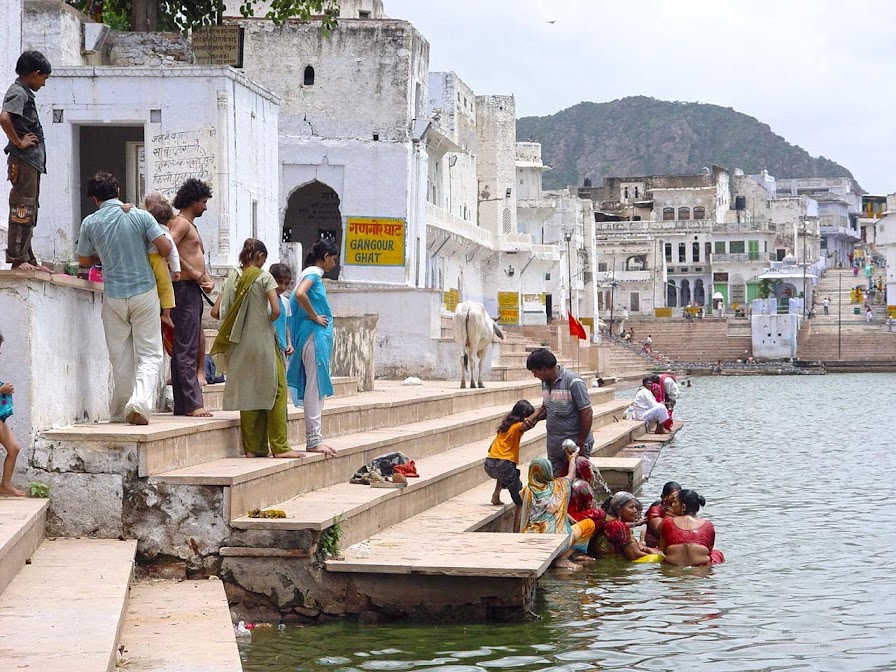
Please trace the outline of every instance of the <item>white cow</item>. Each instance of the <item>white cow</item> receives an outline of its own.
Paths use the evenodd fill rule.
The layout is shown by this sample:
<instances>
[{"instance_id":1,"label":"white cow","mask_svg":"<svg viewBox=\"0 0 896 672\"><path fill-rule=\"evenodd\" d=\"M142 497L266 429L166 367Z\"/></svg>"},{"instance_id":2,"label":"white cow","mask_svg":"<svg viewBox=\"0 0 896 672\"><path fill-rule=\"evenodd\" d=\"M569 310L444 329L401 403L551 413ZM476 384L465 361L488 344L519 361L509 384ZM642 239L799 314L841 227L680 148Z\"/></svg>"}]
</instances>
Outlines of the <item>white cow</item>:
<instances>
[{"instance_id":1,"label":"white cow","mask_svg":"<svg viewBox=\"0 0 896 672\"><path fill-rule=\"evenodd\" d=\"M482 374L483 361L487 349L495 335L503 340L504 334L487 313L483 305L477 302L467 301L457 305L454 318L454 336L461 353L461 388L466 388L466 372L468 365L470 372L470 388L475 387L473 375L478 365L478 387L483 389Z\"/></svg>"}]
</instances>

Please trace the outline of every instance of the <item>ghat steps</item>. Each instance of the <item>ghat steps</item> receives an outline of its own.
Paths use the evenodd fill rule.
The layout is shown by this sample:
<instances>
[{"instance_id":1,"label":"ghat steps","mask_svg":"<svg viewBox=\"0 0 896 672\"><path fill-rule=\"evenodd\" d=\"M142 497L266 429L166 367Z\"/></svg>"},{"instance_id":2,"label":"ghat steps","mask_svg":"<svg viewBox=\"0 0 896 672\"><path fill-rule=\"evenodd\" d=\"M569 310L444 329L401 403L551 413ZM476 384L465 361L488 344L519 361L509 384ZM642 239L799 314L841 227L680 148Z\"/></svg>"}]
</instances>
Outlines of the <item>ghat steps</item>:
<instances>
[{"instance_id":1,"label":"ghat steps","mask_svg":"<svg viewBox=\"0 0 896 672\"><path fill-rule=\"evenodd\" d=\"M217 672L237 672L241 669L222 582L218 581L140 583L132 585L137 542L100 539L44 539L48 500L36 499L0 498L0 657L2 669L23 669L52 672L110 672L117 669L121 650L128 669L150 672L207 669ZM213 654L214 666L181 665L185 662L197 662ZM188 619L167 620L174 611L189 615ZM167 605L157 597L161 592L167 599ZM131 648L141 653L133 657Z\"/></svg>"}]
</instances>

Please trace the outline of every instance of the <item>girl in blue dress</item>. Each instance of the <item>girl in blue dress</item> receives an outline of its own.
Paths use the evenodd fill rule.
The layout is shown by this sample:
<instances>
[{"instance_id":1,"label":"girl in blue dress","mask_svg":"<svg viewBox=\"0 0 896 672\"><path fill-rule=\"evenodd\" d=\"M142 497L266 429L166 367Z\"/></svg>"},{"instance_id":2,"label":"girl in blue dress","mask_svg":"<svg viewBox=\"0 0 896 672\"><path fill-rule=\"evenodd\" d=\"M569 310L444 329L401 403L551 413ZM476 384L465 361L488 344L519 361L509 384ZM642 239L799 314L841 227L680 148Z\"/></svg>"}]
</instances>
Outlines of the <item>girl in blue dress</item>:
<instances>
[{"instance_id":1,"label":"girl in blue dress","mask_svg":"<svg viewBox=\"0 0 896 672\"><path fill-rule=\"evenodd\" d=\"M322 276L336 266L338 250L330 239L321 239L314 243L305 258L304 263L305 267L299 277L297 286L291 299L291 315L289 326L296 355L291 359L287 375L287 383L296 406L303 407L306 432L306 451L323 453L329 456L335 455L335 450L323 443L321 424L324 397L334 395L330 375L330 362L333 349L333 335L332 312L328 302Z\"/></svg>"}]
</instances>

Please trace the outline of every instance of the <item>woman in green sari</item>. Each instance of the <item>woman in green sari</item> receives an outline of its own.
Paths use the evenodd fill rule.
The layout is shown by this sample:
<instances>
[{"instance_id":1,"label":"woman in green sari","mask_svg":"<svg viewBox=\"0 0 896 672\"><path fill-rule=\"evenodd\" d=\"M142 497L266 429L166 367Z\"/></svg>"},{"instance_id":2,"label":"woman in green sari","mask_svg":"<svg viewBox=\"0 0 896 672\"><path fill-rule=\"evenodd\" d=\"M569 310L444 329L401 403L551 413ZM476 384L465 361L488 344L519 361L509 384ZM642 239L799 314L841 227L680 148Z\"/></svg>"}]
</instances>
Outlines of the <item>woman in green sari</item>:
<instances>
[{"instance_id":1,"label":"woman in green sari","mask_svg":"<svg viewBox=\"0 0 896 672\"><path fill-rule=\"evenodd\" d=\"M239 256L240 268L231 272L224 284L220 312L223 322L211 352L216 358L218 369L227 373L223 402L223 410L239 410L243 449L246 457L266 457L271 452L274 457L303 457L302 453L290 450L287 434L287 392L284 368L278 349L273 323L280 315L280 302L277 293L277 283L270 274L262 269L267 259L267 249L262 241L248 238Z\"/></svg>"}]
</instances>

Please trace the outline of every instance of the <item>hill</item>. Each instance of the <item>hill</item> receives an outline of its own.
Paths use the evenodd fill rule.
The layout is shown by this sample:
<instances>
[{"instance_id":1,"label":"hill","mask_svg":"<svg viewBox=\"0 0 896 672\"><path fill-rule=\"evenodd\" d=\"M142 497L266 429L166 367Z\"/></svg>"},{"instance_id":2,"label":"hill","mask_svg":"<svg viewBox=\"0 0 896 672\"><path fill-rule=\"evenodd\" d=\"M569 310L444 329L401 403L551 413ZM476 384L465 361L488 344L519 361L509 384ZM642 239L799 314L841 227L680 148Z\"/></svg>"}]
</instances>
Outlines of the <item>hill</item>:
<instances>
[{"instance_id":1,"label":"hill","mask_svg":"<svg viewBox=\"0 0 896 672\"><path fill-rule=\"evenodd\" d=\"M766 124L732 109L710 104L673 102L638 96L600 104L584 102L549 116L520 118L517 123L517 140L542 142L543 161L554 169L545 174L544 187L549 189L581 184L584 177L590 177L596 186L605 177L697 173L704 167L715 164L732 170L737 167L752 175L764 169L777 178L811 177L853 177L848 169L822 156L814 157L800 147L789 143Z\"/></svg>"}]
</instances>

